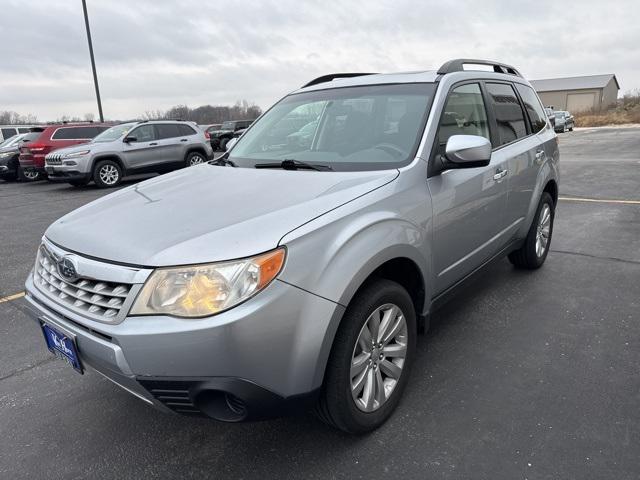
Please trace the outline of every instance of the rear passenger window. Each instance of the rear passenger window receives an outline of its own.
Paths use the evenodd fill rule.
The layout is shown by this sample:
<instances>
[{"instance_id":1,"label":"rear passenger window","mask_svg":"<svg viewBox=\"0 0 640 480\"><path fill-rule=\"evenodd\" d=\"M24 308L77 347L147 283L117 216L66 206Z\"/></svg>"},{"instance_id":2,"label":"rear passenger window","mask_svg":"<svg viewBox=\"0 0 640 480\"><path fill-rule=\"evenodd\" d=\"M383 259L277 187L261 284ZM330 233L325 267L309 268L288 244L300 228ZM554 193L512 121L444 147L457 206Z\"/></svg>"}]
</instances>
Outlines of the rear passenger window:
<instances>
[{"instance_id":1,"label":"rear passenger window","mask_svg":"<svg viewBox=\"0 0 640 480\"><path fill-rule=\"evenodd\" d=\"M473 135L480 136L490 139L486 110L479 84L474 83L460 86L453 89L449 95L440 122L438 134L438 138L440 146L440 153L443 153L448 139L454 135Z\"/></svg>"},{"instance_id":2,"label":"rear passenger window","mask_svg":"<svg viewBox=\"0 0 640 480\"><path fill-rule=\"evenodd\" d=\"M64 127L56 130L52 136L52 140L67 140L86 139L90 139L96 136L98 132L96 127Z\"/></svg>"},{"instance_id":3,"label":"rear passenger window","mask_svg":"<svg viewBox=\"0 0 640 480\"><path fill-rule=\"evenodd\" d=\"M502 145L512 142L527 135L523 110L512 86L508 84L487 83L486 86L495 115L498 129L499 143Z\"/></svg>"},{"instance_id":4,"label":"rear passenger window","mask_svg":"<svg viewBox=\"0 0 640 480\"><path fill-rule=\"evenodd\" d=\"M5 140L12 137L16 135L16 129L14 128L2 128L1 131L2 131L2 135Z\"/></svg>"},{"instance_id":5,"label":"rear passenger window","mask_svg":"<svg viewBox=\"0 0 640 480\"><path fill-rule=\"evenodd\" d=\"M173 138L177 137L181 135L179 131L179 125L175 124L156 124L158 134L158 138L160 139Z\"/></svg>"},{"instance_id":6,"label":"rear passenger window","mask_svg":"<svg viewBox=\"0 0 640 480\"><path fill-rule=\"evenodd\" d=\"M522 99L530 120L532 127L534 133L538 132L546 126L546 121L547 117L543 107L533 89L525 85L520 84L516 84L516 87Z\"/></svg>"},{"instance_id":7,"label":"rear passenger window","mask_svg":"<svg viewBox=\"0 0 640 480\"><path fill-rule=\"evenodd\" d=\"M193 128L189 126L184 124L180 124L179 126L178 124L179 135L182 136L187 136L195 134L196 132Z\"/></svg>"}]
</instances>

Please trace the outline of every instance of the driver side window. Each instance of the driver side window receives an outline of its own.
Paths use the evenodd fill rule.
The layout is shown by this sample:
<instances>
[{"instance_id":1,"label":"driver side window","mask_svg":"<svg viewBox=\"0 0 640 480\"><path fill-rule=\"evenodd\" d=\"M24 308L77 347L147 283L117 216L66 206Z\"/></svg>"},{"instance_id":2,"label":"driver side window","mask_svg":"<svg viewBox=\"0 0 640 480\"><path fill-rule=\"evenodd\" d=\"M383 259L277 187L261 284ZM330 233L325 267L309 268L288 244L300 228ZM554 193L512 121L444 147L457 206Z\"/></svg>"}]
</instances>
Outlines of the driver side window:
<instances>
[{"instance_id":1,"label":"driver side window","mask_svg":"<svg viewBox=\"0 0 640 480\"><path fill-rule=\"evenodd\" d=\"M153 125L143 125L133 130L133 131L128 134L128 136L136 138L136 142L145 142L152 141L156 139L155 129Z\"/></svg>"},{"instance_id":2,"label":"driver side window","mask_svg":"<svg viewBox=\"0 0 640 480\"><path fill-rule=\"evenodd\" d=\"M443 153L448 139L454 135L473 135L485 137L490 140L490 135L486 110L479 83L467 84L454 88L450 93L440 120L438 133L439 153Z\"/></svg>"}]
</instances>

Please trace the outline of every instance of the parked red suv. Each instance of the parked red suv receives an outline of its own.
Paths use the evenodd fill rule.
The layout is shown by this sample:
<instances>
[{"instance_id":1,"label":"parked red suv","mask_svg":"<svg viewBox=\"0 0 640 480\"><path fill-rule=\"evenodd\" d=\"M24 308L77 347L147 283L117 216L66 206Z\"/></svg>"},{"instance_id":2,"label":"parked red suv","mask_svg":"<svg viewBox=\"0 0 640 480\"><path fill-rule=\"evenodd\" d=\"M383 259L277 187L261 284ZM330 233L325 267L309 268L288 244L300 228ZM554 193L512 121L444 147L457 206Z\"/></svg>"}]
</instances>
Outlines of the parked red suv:
<instances>
[{"instance_id":1,"label":"parked red suv","mask_svg":"<svg viewBox=\"0 0 640 480\"><path fill-rule=\"evenodd\" d=\"M31 132L41 132L38 137L20 146L19 164L20 162L19 175L23 180L38 180L44 177L45 173L44 169L45 157L49 152L61 148L88 142L104 130L108 129L112 125L89 123L64 123L31 128Z\"/></svg>"}]
</instances>

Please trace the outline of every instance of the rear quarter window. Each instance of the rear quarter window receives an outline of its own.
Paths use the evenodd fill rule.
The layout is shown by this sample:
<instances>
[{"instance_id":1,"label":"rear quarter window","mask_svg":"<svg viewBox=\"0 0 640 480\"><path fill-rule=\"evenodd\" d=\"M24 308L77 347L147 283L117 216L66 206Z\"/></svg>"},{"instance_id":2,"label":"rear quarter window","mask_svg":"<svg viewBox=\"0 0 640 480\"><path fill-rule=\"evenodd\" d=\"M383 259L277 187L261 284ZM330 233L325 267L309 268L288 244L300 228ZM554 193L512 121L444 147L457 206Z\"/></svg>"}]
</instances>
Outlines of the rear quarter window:
<instances>
[{"instance_id":1,"label":"rear quarter window","mask_svg":"<svg viewBox=\"0 0 640 480\"><path fill-rule=\"evenodd\" d=\"M191 127L189 125L181 124L182 125L178 125L178 128L180 136L186 136L196 134L197 132Z\"/></svg>"},{"instance_id":2,"label":"rear quarter window","mask_svg":"<svg viewBox=\"0 0 640 480\"><path fill-rule=\"evenodd\" d=\"M522 99L531 123L532 129L534 133L538 132L546 126L547 116L545 110L540 102L538 97L532 88L521 84L516 84L516 87Z\"/></svg>"}]
</instances>

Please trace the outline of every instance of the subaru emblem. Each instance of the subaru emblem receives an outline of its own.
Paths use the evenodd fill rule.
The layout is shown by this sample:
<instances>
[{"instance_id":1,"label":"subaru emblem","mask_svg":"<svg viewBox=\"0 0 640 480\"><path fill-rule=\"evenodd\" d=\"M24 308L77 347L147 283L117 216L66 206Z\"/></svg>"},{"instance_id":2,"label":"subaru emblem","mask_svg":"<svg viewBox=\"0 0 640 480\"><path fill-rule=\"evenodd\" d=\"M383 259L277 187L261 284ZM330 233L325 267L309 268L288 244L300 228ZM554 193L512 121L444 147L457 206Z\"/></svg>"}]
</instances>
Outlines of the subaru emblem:
<instances>
[{"instance_id":1,"label":"subaru emblem","mask_svg":"<svg viewBox=\"0 0 640 480\"><path fill-rule=\"evenodd\" d=\"M76 268L72 260L67 256L60 258L57 262L57 270L61 277L65 280L69 282L74 282L79 279Z\"/></svg>"}]
</instances>

